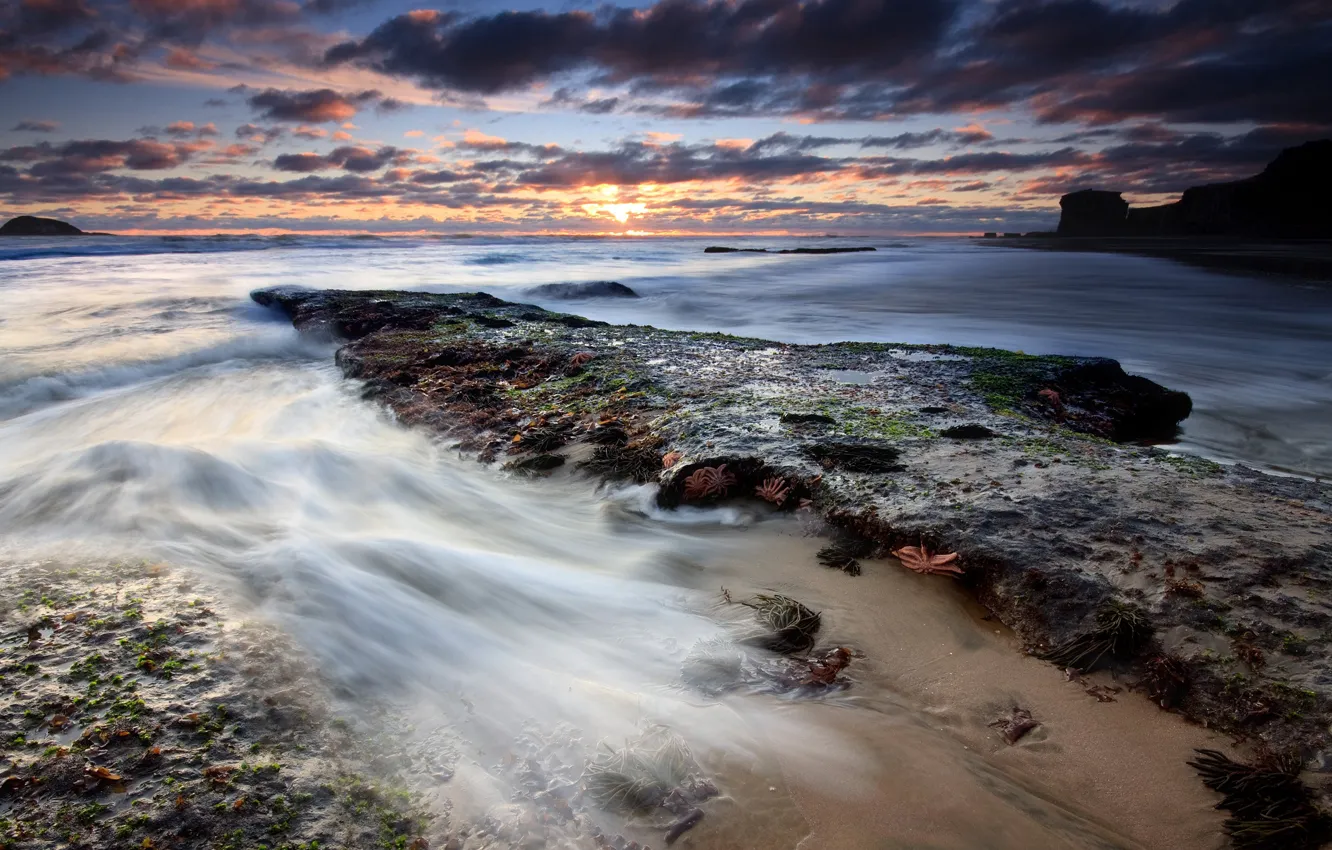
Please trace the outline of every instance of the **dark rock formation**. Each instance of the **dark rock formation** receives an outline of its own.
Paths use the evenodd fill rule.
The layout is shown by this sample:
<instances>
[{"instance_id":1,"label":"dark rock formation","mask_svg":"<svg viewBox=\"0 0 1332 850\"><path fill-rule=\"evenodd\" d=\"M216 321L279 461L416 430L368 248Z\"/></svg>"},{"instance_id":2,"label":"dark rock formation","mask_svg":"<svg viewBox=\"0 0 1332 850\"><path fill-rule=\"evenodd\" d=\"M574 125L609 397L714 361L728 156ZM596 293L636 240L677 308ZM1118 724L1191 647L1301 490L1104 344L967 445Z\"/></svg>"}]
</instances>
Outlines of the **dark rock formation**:
<instances>
[{"instance_id":1,"label":"dark rock formation","mask_svg":"<svg viewBox=\"0 0 1332 850\"><path fill-rule=\"evenodd\" d=\"M1148 678L1162 668L1189 687L1169 701L1193 719L1277 749L1306 747L1321 763L1332 763L1325 732L1332 720L1332 553L1332 487L1110 441L1169 435L1189 407L1188 397L1124 372L1115 361L943 346L849 343L809 346L597 323L477 294L322 291L282 288L253 292L256 301L282 308L300 328L335 332L350 340L335 355L339 368L405 422L447 436L464 452L526 474L541 474L561 457L585 475L658 484L658 507L757 500L757 490L777 478L788 494L773 510L821 515L838 536L884 552L906 544L959 554L963 586L1038 657L1132 670L1159 705L1162 691ZM725 480L712 492L690 495L689 477L725 466ZM855 369L883 377L850 393L828 371ZM842 547L824 559L846 570L860 556ZM1281 662L1253 667L1255 649ZM904 348L946 357L902 359ZM1217 652L1240 635L1244 651Z\"/></svg>"},{"instance_id":2,"label":"dark rock formation","mask_svg":"<svg viewBox=\"0 0 1332 850\"><path fill-rule=\"evenodd\" d=\"M59 236L88 235L78 228L66 222L58 220L25 215L13 218L0 227L0 236Z\"/></svg>"},{"instance_id":3,"label":"dark rock formation","mask_svg":"<svg viewBox=\"0 0 1332 850\"><path fill-rule=\"evenodd\" d=\"M528 294L541 297L568 299L604 297L637 298L638 294L629 287L614 281L594 281L592 282L566 283L555 283L536 286L527 290Z\"/></svg>"},{"instance_id":4,"label":"dark rock formation","mask_svg":"<svg viewBox=\"0 0 1332 850\"><path fill-rule=\"evenodd\" d=\"M857 247L837 247L811 248L805 247L772 251L765 248L739 248L719 246L710 246L704 249L704 253L765 253L818 255L865 252L874 252L876 248L867 246Z\"/></svg>"},{"instance_id":5,"label":"dark rock formation","mask_svg":"<svg viewBox=\"0 0 1332 850\"><path fill-rule=\"evenodd\" d=\"M1064 195L1060 200L1061 216L1057 232L1061 236L1122 235L1125 229L1128 205L1117 192L1088 189Z\"/></svg>"},{"instance_id":6,"label":"dark rock formation","mask_svg":"<svg viewBox=\"0 0 1332 850\"><path fill-rule=\"evenodd\" d=\"M1117 193L1088 189L1061 197L1060 236L1123 236L1156 237L1204 236L1318 239L1332 238L1332 139L1309 142L1284 151L1258 175L1241 180L1189 188L1175 203L1130 210Z\"/></svg>"}]
</instances>

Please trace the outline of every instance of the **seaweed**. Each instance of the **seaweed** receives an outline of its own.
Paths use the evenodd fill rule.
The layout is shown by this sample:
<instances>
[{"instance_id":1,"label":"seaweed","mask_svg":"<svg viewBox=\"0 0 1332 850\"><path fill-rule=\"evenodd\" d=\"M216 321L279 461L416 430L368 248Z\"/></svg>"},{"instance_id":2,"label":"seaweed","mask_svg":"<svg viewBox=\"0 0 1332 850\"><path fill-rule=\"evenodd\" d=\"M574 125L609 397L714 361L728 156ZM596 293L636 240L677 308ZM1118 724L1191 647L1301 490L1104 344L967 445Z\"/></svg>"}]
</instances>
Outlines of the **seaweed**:
<instances>
[{"instance_id":1,"label":"seaweed","mask_svg":"<svg viewBox=\"0 0 1332 850\"><path fill-rule=\"evenodd\" d=\"M862 541L846 540L841 540L832 543L820 549L816 556L819 562L827 567L841 570L852 576L859 576L862 572L858 558L868 557L873 551L873 545Z\"/></svg>"},{"instance_id":2,"label":"seaweed","mask_svg":"<svg viewBox=\"0 0 1332 850\"><path fill-rule=\"evenodd\" d=\"M1158 655L1148 660L1144 666L1142 681L1150 698L1163 709L1169 709L1175 706L1186 696L1190 686L1190 680L1187 667L1178 659L1164 655Z\"/></svg>"},{"instance_id":3,"label":"seaweed","mask_svg":"<svg viewBox=\"0 0 1332 850\"><path fill-rule=\"evenodd\" d=\"M662 725L650 727L617 750L602 742L599 756L585 766L582 781L585 794L603 809L640 814L658 807L678 808L681 799L692 802L712 795L716 789L701 777L701 769L684 740Z\"/></svg>"},{"instance_id":4,"label":"seaweed","mask_svg":"<svg viewBox=\"0 0 1332 850\"><path fill-rule=\"evenodd\" d=\"M759 594L751 601L743 601L739 603L753 609L757 620L764 630L761 634L746 637L743 642L783 654L807 651L813 646L815 637L821 626L821 615L795 600L785 596L773 594Z\"/></svg>"},{"instance_id":5,"label":"seaweed","mask_svg":"<svg viewBox=\"0 0 1332 850\"><path fill-rule=\"evenodd\" d=\"M655 438L634 440L624 445L610 444L598 445L593 451L591 458L579 464L580 468L611 479L630 479L638 483L649 483L659 479L662 468L661 455L659 451L660 440Z\"/></svg>"},{"instance_id":6,"label":"seaweed","mask_svg":"<svg viewBox=\"0 0 1332 850\"><path fill-rule=\"evenodd\" d=\"M1257 765L1240 763L1215 750L1197 749L1198 757L1187 763L1198 772L1206 787L1226 796L1216 807L1232 814L1223 827L1237 850L1303 850L1318 847L1331 836L1329 817L1313 803L1313 791L1299 779L1300 758L1290 754L1269 756Z\"/></svg>"},{"instance_id":7,"label":"seaweed","mask_svg":"<svg viewBox=\"0 0 1332 850\"><path fill-rule=\"evenodd\" d=\"M1121 662L1133 659L1151 638L1153 630L1144 613L1133 605L1119 601L1109 601L1098 613L1093 627L1077 634L1038 655L1042 659L1061 666L1089 672L1099 668L1105 662Z\"/></svg>"}]
</instances>

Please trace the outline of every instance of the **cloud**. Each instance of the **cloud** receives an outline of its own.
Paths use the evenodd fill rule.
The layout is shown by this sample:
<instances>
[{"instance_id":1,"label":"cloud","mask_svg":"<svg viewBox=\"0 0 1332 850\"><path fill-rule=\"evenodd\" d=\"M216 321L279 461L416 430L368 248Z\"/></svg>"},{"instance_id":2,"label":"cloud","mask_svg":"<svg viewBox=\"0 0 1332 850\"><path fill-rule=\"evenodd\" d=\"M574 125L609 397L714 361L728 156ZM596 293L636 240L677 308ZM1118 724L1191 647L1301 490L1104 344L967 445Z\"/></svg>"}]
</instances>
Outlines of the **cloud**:
<instances>
[{"instance_id":1,"label":"cloud","mask_svg":"<svg viewBox=\"0 0 1332 850\"><path fill-rule=\"evenodd\" d=\"M92 174L120 169L139 170L165 170L183 165L195 154L212 147L211 142L177 142L165 143L149 139L134 139L126 141L94 140L69 141L56 146L46 142L37 145L13 147L0 151L0 161L31 162L28 173L34 176L48 176Z\"/></svg>"},{"instance_id":2,"label":"cloud","mask_svg":"<svg viewBox=\"0 0 1332 850\"><path fill-rule=\"evenodd\" d=\"M193 121L181 120L169 124L163 131L156 128L141 128L145 135L159 135L164 134L176 138L216 136L220 134L213 121L198 126Z\"/></svg>"},{"instance_id":3,"label":"cloud","mask_svg":"<svg viewBox=\"0 0 1332 850\"><path fill-rule=\"evenodd\" d=\"M28 132L49 133L53 132L59 128L59 122L50 120L38 120L26 119L20 121L10 129L13 132Z\"/></svg>"},{"instance_id":4,"label":"cloud","mask_svg":"<svg viewBox=\"0 0 1332 850\"><path fill-rule=\"evenodd\" d=\"M193 52L187 49L178 47L170 50L163 61L164 66L173 70L194 71L206 71L218 68L217 64L203 59Z\"/></svg>"},{"instance_id":5,"label":"cloud","mask_svg":"<svg viewBox=\"0 0 1332 850\"><path fill-rule=\"evenodd\" d=\"M281 154L274 160L273 167L278 170L291 172L308 173L328 169L334 167L326 158L318 154L306 152L294 154Z\"/></svg>"},{"instance_id":6,"label":"cloud","mask_svg":"<svg viewBox=\"0 0 1332 850\"><path fill-rule=\"evenodd\" d=\"M248 96L247 102L263 118L269 120L302 123L341 123L353 117L359 110L382 100L380 92L373 90L344 94L327 88L301 91L269 88Z\"/></svg>"},{"instance_id":7,"label":"cloud","mask_svg":"<svg viewBox=\"0 0 1332 850\"><path fill-rule=\"evenodd\" d=\"M664 184L709 180L741 180L759 182L830 174L844 167L840 161L822 157L786 153L768 156L751 155L746 149L713 145L687 146L679 144L659 145L640 142L624 142L618 148L604 152L565 152L553 159L537 165L507 162L474 164L480 170L517 170L513 182L527 186L555 187L564 186Z\"/></svg>"},{"instance_id":8,"label":"cloud","mask_svg":"<svg viewBox=\"0 0 1332 850\"><path fill-rule=\"evenodd\" d=\"M335 168L357 173L368 173L380 170L391 164L405 164L410 161L410 154L391 146L383 146L376 150L355 146L344 146L333 149L327 156L313 153L283 154L274 159L273 168L282 171L308 173Z\"/></svg>"},{"instance_id":9,"label":"cloud","mask_svg":"<svg viewBox=\"0 0 1332 850\"><path fill-rule=\"evenodd\" d=\"M237 127L234 134L237 139L250 141L262 144L266 144L282 136L286 130L280 127L265 127L251 123L247 123Z\"/></svg>"},{"instance_id":10,"label":"cloud","mask_svg":"<svg viewBox=\"0 0 1332 850\"><path fill-rule=\"evenodd\" d=\"M465 17L455 13L418 10L388 20L363 39L344 42L329 49L324 59L331 64L353 63L388 74L412 77L431 87L486 94L516 89L569 70L590 69L614 81L673 75L779 74L783 76L853 70L880 74L904 66L941 43L960 5L954 0L903 0L893 3L852 0L755 0L739 3L714 0L662 0L649 8L610 7L595 15L585 12L508 11L488 16Z\"/></svg>"},{"instance_id":11,"label":"cloud","mask_svg":"<svg viewBox=\"0 0 1332 850\"><path fill-rule=\"evenodd\" d=\"M738 0L660 0L649 6L601 6L594 12L507 11L493 15L420 10L388 19L366 36L338 43L323 54L329 65L349 64L417 82L456 98L552 86L545 106L591 113L624 112L682 118L794 114L818 120L871 120L926 113L1026 108L1048 121L1112 122L1141 116L1196 123L1295 122L1332 126L1332 63L1325 61L1332 38L1332 10L1326 0L1181 0L1148 4L1106 0ZM952 132L984 141L989 131L969 126Z\"/></svg>"}]
</instances>

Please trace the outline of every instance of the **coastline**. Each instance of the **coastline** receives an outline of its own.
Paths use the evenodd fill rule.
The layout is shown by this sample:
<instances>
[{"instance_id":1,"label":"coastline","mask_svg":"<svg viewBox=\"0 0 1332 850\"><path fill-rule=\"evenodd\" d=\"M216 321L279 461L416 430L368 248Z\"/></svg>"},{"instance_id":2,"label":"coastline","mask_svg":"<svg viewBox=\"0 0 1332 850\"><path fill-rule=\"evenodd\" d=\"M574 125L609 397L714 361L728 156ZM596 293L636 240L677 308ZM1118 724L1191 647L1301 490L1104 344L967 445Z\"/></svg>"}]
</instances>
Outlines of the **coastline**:
<instances>
[{"instance_id":1,"label":"coastline","mask_svg":"<svg viewBox=\"0 0 1332 850\"><path fill-rule=\"evenodd\" d=\"M1323 283L1332 282L1332 240L1269 240L1249 238L1209 237L1108 237L1033 235L1006 235L993 237L976 237L978 244L1008 248L1079 253L1086 252L1127 254L1169 260L1213 271L1243 274L1271 275Z\"/></svg>"},{"instance_id":2,"label":"coastline","mask_svg":"<svg viewBox=\"0 0 1332 850\"><path fill-rule=\"evenodd\" d=\"M1212 846L1224 817L1186 762L1196 747L1220 750L1242 761L1295 748L1318 769L1327 704L1323 689L1327 486L1215 465L1124 440L1165 437L1188 408L1188 398L1124 373L1111 361L937 345L856 344L802 345L602 323L485 296L262 290L255 299L283 309L306 334L337 338L348 406L388 422L354 395L382 403L401 422L487 464L498 478L549 476L551 481L497 483L558 498L608 480L658 484L655 506L617 496L605 504L610 522L656 524L709 508L743 519L739 527L689 530L702 556L669 572L694 611L722 624L749 610L728 602L761 593L785 593L826 614L820 648L851 646L857 653L835 688L779 698L741 688L721 702L686 678L679 684L710 698L675 721L742 710L741 749L778 755L750 763L700 749L702 765L724 791L687 839L695 847L765 846L911 840L945 812L960 841L999 828L1013 846L1084 846L1093 834L1106 846ZM477 797L430 837L431 846L508 847L525 834L555 841L590 825L657 848L671 821L607 822L587 800L575 801L576 819L542 795L513 806L497 789L525 776L491 754L435 787L452 801ZM961 579L910 574L890 553L896 546L921 544L960 555ZM907 763L923 784L850 769L857 761L817 750L827 735L857 741L873 764ZM1137 617L1111 664L1084 654L1110 610ZM1013 745L992 725L1017 708L1030 711L1041 726ZM957 808L942 800L876 818L923 787L958 790ZM578 786L585 756L575 753L539 779L551 788ZM687 480L724 465L734 480L709 493L688 492ZM652 694L606 689L603 697L651 712ZM506 840L480 829L488 819L516 825ZM1040 657L1058 655L1092 672L1065 672ZM1032 829L1032 819L1065 830L1057 840ZM1157 673L1184 671L1188 693ZM782 719L782 731L763 736L764 718ZM9 634L21 645L28 621L14 621ZM547 825L529 833L529 804ZM799 655L768 660L804 668ZM91 813L98 830L115 815ZM776 478L766 501L754 491ZM1222 730L1246 742L1233 750Z\"/></svg>"}]
</instances>

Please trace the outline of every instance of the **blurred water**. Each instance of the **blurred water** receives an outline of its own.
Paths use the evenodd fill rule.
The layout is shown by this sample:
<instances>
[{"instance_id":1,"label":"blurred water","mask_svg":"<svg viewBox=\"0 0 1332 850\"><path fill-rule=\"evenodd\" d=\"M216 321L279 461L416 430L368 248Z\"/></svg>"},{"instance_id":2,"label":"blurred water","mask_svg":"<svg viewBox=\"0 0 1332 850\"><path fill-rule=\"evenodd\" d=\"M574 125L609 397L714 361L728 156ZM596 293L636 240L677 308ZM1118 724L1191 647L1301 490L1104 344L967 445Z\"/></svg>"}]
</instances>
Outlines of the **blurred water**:
<instances>
[{"instance_id":1,"label":"blurred water","mask_svg":"<svg viewBox=\"0 0 1332 850\"><path fill-rule=\"evenodd\" d=\"M878 253L840 256L703 255L700 240L429 240L257 238L204 240L5 240L0 247L0 555L11 559L49 552L162 557L191 565L238 589L310 647L340 681L378 693L410 684L441 704L479 706L473 734L502 740L538 707L546 719L571 719L596 733L623 732L643 718L642 699L685 707L688 700L673 691L682 649L719 629L704 612L716 589L696 565L746 542L733 511L658 516L645 489L598 493L576 480L513 483L456 456L424 435L400 428L334 373L331 347L300 338L284 319L248 301L250 289L283 283L330 288L478 290L597 318L815 342L850 339L992 345L1038 352L1104 355L1194 396L1198 411L1186 425L1187 444L1226 458L1314 474L1332 471L1332 293L1292 282L1217 276L1149 259L1002 250L959 241L881 242ZM632 286L641 299L533 299L525 290L539 284L610 279ZM1045 819L1055 805L1006 787L994 799L1023 799L1020 818ZM694 742L727 747L729 735L696 722ZM825 741L821 761L852 772L853 757L838 758ZM977 807L972 833L995 812ZM588 693L635 695L628 704Z\"/></svg>"}]
</instances>

